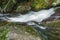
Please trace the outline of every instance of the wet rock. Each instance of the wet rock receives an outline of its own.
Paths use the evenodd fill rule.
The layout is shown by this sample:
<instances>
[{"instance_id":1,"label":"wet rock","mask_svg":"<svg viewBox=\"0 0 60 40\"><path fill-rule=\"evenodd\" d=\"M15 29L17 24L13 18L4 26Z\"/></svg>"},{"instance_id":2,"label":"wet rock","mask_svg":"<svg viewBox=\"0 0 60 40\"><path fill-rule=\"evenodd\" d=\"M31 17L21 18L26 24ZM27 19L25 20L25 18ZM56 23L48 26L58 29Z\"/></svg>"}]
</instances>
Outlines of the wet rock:
<instances>
[{"instance_id":1,"label":"wet rock","mask_svg":"<svg viewBox=\"0 0 60 40\"><path fill-rule=\"evenodd\" d=\"M60 8L59 8L54 11L56 11L54 15L51 16L60 16Z\"/></svg>"},{"instance_id":2,"label":"wet rock","mask_svg":"<svg viewBox=\"0 0 60 40\"><path fill-rule=\"evenodd\" d=\"M58 8L54 11L56 11L55 14L54 14L50 17L42 21L44 24L46 22L47 23L58 20L60 19L60 8Z\"/></svg>"}]
</instances>

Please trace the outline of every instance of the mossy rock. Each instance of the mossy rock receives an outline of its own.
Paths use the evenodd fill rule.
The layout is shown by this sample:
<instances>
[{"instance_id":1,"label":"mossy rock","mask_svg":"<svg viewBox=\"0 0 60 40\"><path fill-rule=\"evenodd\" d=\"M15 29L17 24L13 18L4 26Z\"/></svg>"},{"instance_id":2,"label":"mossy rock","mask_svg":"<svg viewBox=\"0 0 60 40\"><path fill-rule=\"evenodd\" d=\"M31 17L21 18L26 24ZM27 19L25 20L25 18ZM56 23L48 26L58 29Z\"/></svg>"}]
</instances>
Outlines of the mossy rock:
<instances>
[{"instance_id":1,"label":"mossy rock","mask_svg":"<svg viewBox=\"0 0 60 40\"><path fill-rule=\"evenodd\" d=\"M33 10L39 11L38 10L46 8L52 6L52 3L55 1L53 0L34 0L34 2L32 4Z\"/></svg>"}]
</instances>

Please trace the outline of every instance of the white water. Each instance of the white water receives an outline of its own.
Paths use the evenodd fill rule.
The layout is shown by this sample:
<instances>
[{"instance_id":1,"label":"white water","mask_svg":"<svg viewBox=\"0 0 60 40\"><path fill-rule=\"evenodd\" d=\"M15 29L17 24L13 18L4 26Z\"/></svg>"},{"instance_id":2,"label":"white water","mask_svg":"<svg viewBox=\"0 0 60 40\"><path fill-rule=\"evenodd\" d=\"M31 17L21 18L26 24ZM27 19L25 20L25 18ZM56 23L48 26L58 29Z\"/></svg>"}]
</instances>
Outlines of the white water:
<instances>
[{"instance_id":1,"label":"white water","mask_svg":"<svg viewBox=\"0 0 60 40\"><path fill-rule=\"evenodd\" d=\"M7 20L6 17L1 17L2 20L5 20L9 22L23 22L24 23L25 22L29 25L33 25L34 27L38 27L39 29L37 29L40 34L47 40L48 38L48 36L43 33L45 29L46 30L48 27L39 26L39 25L33 22L34 21L39 23L46 19L55 13L54 9L55 11L55 8L51 8L47 10L41 10L37 12L35 12L31 11L24 15L20 15L16 17L7 17ZM3 16L1 13L0 16ZM40 31L38 30L40 29ZM6 16L6 15L5 14L5 16Z\"/></svg>"},{"instance_id":2,"label":"white water","mask_svg":"<svg viewBox=\"0 0 60 40\"><path fill-rule=\"evenodd\" d=\"M33 21L37 22L38 23L39 23L44 20L46 19L55 13L54 9L55 11L55 8L51 8L47 10L41 10L37 12L31 11L24 15L19 14L19 16L15 17L1 17L3 21L4 20L10 22L19 22L24 23L24 22L29 25L35 25L37 28L37 26L42 29L46 29L46 27L40 26L34 23ZM2 16L2 15L1 14L1 16ZM7 19L6 20L6 18L7 18Z\"/></svg>"},{"instance_id":3,"label":"white water","mask_svg":"<svg viewBox=\"0 0 60 40\"><path fill-rule=\"evenodd\" d=\"M9 22L27 22L31 21L40 22L49 17L55 13L54 8L51 8L47 10L41 10L37 12L30 11L30 12L24 15L20 15L16 17L6 17L10 20L6 20Z\"/></svg>"}]
</instances>

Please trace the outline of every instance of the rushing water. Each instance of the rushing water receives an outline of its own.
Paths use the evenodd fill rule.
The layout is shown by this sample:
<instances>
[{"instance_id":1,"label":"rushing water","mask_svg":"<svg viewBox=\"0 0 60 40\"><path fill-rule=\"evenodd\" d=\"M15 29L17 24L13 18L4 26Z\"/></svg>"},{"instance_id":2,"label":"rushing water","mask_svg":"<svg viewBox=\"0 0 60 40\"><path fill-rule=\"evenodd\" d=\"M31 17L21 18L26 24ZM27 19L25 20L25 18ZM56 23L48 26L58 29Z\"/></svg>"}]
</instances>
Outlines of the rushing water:
<instances>
[{"instance_id":1,"label":"rushing water","mask_svg":"<svg viewBox=\"0 0 60 40\"><path fill-rule=\"evenodd\" d=\"M24 15L22 15L22 14L16 17L9 17L11 18L7 17L9 20L6 21L11 22L27 22L31 21L40 22L49 17L55 13L54 10L54 8L51 8L47 10L41 10L37 12L30 11L30 12Z\"/></svg>"},{"instance_id":2,"label":"rushing water","mask_svg":"<svg viewBox=\"0 0 60 40\"><path fill-rule=\"evenodd\" d=\"M5 16L3 16L3 14L0 14L0 18L1 20L4 20L9 22L21 22L21 23L25 23L29 25L31 25L34 26L38 31L47 40L49 39L48 38L44 33L45 30L50 29L48 27L44 27L39 25L37 25L40 24L40 22L41 22L49 17L55 13L55 8L51 8L46 10L41 10L37 12L31 11L26 14L23 15L23 14L20 14L17 16L16 17L9 17L6 14L4 14ZM36 21L38 24L35 23ZM8 15L10 15L9 13ZM6 17L5 16L6 16Z\"/></svg>"},{"instance_id":3,"label":"rushing water","mask_svg":"<svg viewBox=\"0 0 60 40\"><path fill-rule=\"evenodd\" d=\"M4 17L3 14L0 14L1 17L0 17L0 19L4 20L9 22L21 22L21 23L27 23L28 25L36 25L34 22L36 22L40 24L40 22L46 19L55 13L54 9L55 10L55 8L51 8L47 10L41 10L37 12L31 11L24 15L20 14L17 16L16 17L9 17L7 15L10 15L10 14L4 14ZM40 27L41 29L43 28L43 29L46 29L44 27ZM6 16L6 17L5 17Z\"/></svg>"}]
</instances>

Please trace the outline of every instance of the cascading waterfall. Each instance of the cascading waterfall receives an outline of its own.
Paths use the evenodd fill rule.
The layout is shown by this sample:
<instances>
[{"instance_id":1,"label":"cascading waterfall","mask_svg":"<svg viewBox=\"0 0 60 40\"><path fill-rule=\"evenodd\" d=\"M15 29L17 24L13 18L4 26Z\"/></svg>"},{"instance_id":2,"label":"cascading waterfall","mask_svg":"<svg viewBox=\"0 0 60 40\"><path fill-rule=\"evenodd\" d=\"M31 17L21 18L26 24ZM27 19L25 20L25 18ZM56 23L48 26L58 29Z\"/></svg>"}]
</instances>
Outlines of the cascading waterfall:
<instances>
[{"instance_id":1,"label":"cascading waterfall","mask_svg":"<svg viewBox=\"0 0 60 40\"><path fill-rule=\"evenodd\" d=\"M41 10L37 12L34 12L32 11L24 15L22 15L22 14L16 17L6 17L10 20L6 20L9 22L30 22L31 21L40 22L49 17L53 14L55 13L54 10L54 8L50 8L52 9L45 10Z\"/></svg>"},{"instance_id":2,"label":"cascading waterfall","mask_svg":"<svg viewBox=\"0 0 60 40\"><path fill-rule=\"evenodd\" d=\"M9 22L17 22L26 23L27 25L31 25L37 29L38 31L39 32L40 32L43 37L47 40L48 40L48 38L44 33L44 31L48 29L49 31L49 28L48 27L44 27L39 25L37 25L40 24L40 22L41 22L49 17L55 13L55 8L51 8L47 10L41 10L37 12L31 11L26 14L22 14L24 15L20 14L18 16L14 17L8 17L6 14L2 15L4 14L0 14L0 20L8 21ZM36 23L35 22L39 23L37 24ZM8 15L10 15L9 13Z\"/></svg>"}]
</instances>

